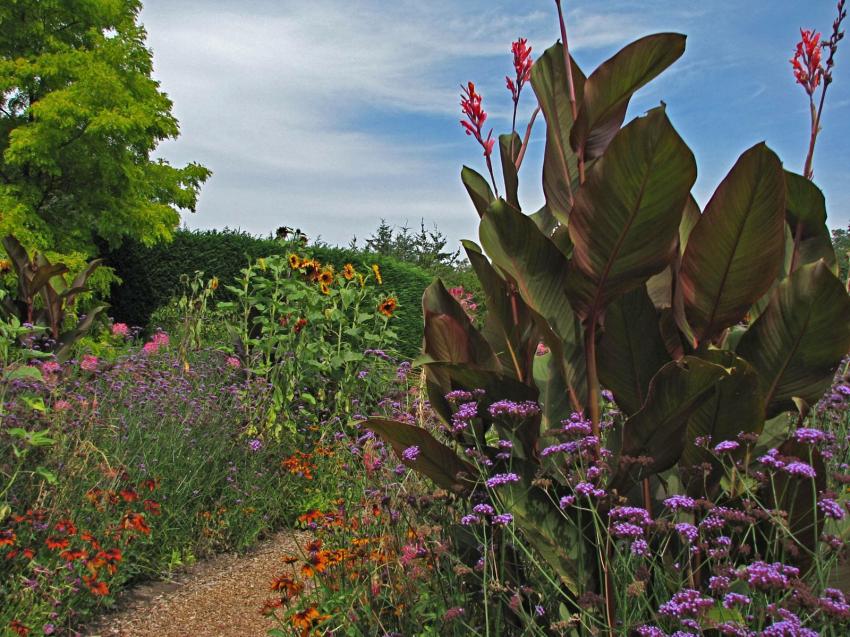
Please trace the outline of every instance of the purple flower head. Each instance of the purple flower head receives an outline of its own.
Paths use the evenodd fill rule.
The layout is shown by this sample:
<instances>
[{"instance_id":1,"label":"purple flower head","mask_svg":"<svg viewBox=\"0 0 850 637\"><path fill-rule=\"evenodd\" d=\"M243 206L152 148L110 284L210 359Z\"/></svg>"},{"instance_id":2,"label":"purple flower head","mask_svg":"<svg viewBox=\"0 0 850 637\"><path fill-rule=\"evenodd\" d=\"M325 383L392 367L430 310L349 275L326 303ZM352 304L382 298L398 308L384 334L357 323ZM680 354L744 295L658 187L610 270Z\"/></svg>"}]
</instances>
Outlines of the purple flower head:
<instances>
[{"instance_id":1,"label":"purple flower head","mask_svg":"<svg viewBox=\"0 0 850 637\"><path fill-rule=\"evenodd\" d=\"M745 567L739 571L738 577L746 582L752 587L762 590L778 589L782 590L787 589L790 585L790 578L799 576L799 570L795 567L784 565L778 562L768 563L761 561L757 561Z\"/></svg>"},{"instance_id":2,"label":"purple flower head","mask_svg":"<svg viewBox=\"0 0 850 637\"><path fill-rule=\"evenodd\" d=\"M720 575L715 575L710 577L709 584L709 589L714 592L719 591L723 591L728 589L730 585L730 581L728 577Z\"/></svg>"},{"instance_id":3,"label":"purple flower head","mask_svg":"<svg viewBox=\"0 0 850 637\"><path fill-rule=\"evenodd\" d=\"M774 448L769 450L768 450L766 454L758 458L759 462L769 467L776 469L781 469L785 466L785 462L779 458L779 451Z\"/></svg>"},{"instance_id":4,"label":"purple flower head","mask_svg":"<svg viewBox=\"0 0 850 637\"><path fill-rule=\"evenodd\" d=\"M462 525L466 525L467 526L479 523L480 519L478 516L471 514L462 517L460 521Z\"/></svg>"},{"instance_id":5,"label":"purple flower head","mask_svg":"<svg viewBox=\"0 0 850 637\"><path fill-rule=\"evenodd\" d=\"M801 461L795 461L790 463L789 463L784 467L784 471L790 475L797 477L813 479L816 477L816 470L810 465Z\"/></svg>"},{"instance_id":6,"label":"purple flower head","mask_svg":"<svg viewBox=\"0 0 850 637\"><path fill-rule=\"evenodd\" d=\"M402 458L408 461L412 462L416 460L420 454L420 450L419 446L413 445L403 450L402 454Z\"/></svg>"},{"instance_id":7,"label":"purple flower head","mask_svg":"<svg viewBox=\"0 0 850 637\"><path fill-rule=\"evenodd\" d=\"M803 443L814 444L828 440L826 432L811 428L799 428L794 433L794 437L797 442Z\"/></svg>"},{"instance_id":8,"label":"purple flower head","mask_svg":"<svg viewBox=\"0 0 850 637\"><path fill-rule=\"evenodd\" d=\"M626 521L638 526L643 527L648 526L651 522L651 518L649 512L645 509L641 507L625 506L619 506L610 510L609 517L612 520Z\"/></svg>"},{"instance_id":9,"label":"purple flower head","mask_svg":"<svg viewBox=\"0 0 850 637\"><path fill-rule=\"evenodd\" d=\"M563 432L574 437L580 437L587 436L592 434L592 426L590 421L585 419L581 414L574 412L569 419L562 421L563 428Z\"/></svg>"},{"instance_id":10,"label":"purple flower head","mask_svg":"<svg viewBox=\"0 0 850 637\"><path fill-rule=\"evenodd\" d=\"M738 449L740 445L735 441L727 440L719 443L714 447L714 451L719 454L726 453L730 453Z\"/></svg>"},{"instance_id":11,"label":"purple flower head","mask_svg":"<svg viewBox=\"0 0 850 637\"><path fill-rule=\"evenodd\" d=\"M650 554L650 548L648 543L643 539L638 539L631 543L630 551L632 555L642 557L648 557Z\"/></svg>"},{"instance_id":12,"label":"purple flower head","mask_svg":"<svg viewBox=\"0 0 850 637\"><path fill-rule=\"evenodd\" d=\"M675 511L676 510L692 511L695 505L695 502L693 498L683 495L675 495L666 499L665 499L663 503L665 507Z\"/></svg>"},{"instance_id":13,"label":"purple flower head","mask_svg":"<svg viewBox=\"0 0 850 637\"><path fill-rule=\"evenodd\" d=\"M489 488L494 488L498 486L510 483L516 483L520 481L519 476L514 473L503 473L499 474L496 474L486 480L485 484Z\"/></svg>"},{"instance_id":14,"label":"purple flower head","mask_svg":"<svg viewBox=\"0 0 850 637\"><path fill-rule=\"evenodd\" d=\"M659 613L675 618L692 617L697 617L705 610L713 606L715 601L711 598L703 597L699 591L692 589L685 589L674 594L670 600L659 607Z\"/></svg>"},{"instance_id":15,"label":"purple flower head","mask_svg":"<svg viewBox=\"0 0 850 637\"><path fill-rule=\"evenodd\" d=\"M477 417L478 406L476 402L465 402L459 406L455 414L452 416L453 430L458 431L467 428L470 422Z\"/></svg>"},{"instance_id":16,"label":"purple flower head","mask_svg":"<svg viewBox=\"0 0 850 637\"><path fill-rule=\"evenodd\" d=\"M677 533L684 539L691 543L696 542L699 536L698 528L691 524L682 522L684 523L677 523L674 527Z\"/></svg>"},{"instance_id":17,"label":"purple flower head","mask_svg":"<svg viewBox=\"0 0 850 637\"><path fill-rule=\"evenodd\" d=\"M667 634L660 628L655 626L649 625L643 625L636 629L636 634L640 637L667 637Z\"/></svg>"},{"instance_id":18,"label":"purple flower head","mask_svg":"<svg viewBox=\"0 0 850 637\"><path fill-rule=\"evenodd\" d=\"M492 523L498 525L506 525L510 524L513 520L513 516L509 513L505 513L496 515L491 518Z\"/></svg>"},{"instance_id":19,"label":"purple flower head","mask_svg":"<svg viewBox=\"0 0 850 637\"><path fill-rule=\"evenodd\" d=\"M495 512L494 508L491 505L484 503L473 506L473 512L484 515L493 515Z\"/></svg>"},{"instance_id":20,"label":"purple flower head","mask_svg":"<svg viewBox=\"0 0 850 637\"><path fill-rule=\"evenodd\" d=\"M844 594L841 590L833 588L826 588L822 597L818 599L819 606L825 613L833 617L846 620L850 617L850 604L848 604Z\"/></svg>"},{"instance_id":21,"label":"purple flower head","mask_svg":"<svg viewBox=\"0 0 850 637\"><path fill-rule=\"evenodd\" d=\"M821 498L817 504L818 508L821 510L825 517L837 520L843 519L845 515L845 511L834 499L828 498Z\"/></svg>"},{"instance_id":22,"label":"purple flower head","mask_svg":"<svg viewBox=\"0 0 850 637\"><path fill-rule=\"evenodd\" d=\"M540 407L536 402L528 401L517 403L513 401L503 400L494 403L490 406L488 411L492 417L508 417L520 419L527 419L535 416L540 413Z\"/></svg>"},{"instance_id":23,"label":"purple flower head","mask_svg":"<svg viewBox=\"0 0 850 637\"><path fill-rule=\"evenodd\" d=\"M564 496L560 498L559 505L560 509L565 509L571 506L575 503L576 499L572 494L568 496Z\"/></svg>"},{"instance_id":24,"label":"purple flower head","mask_svg":"<svg viewBox=\"0 0 850 637\"><path fill-rule=\"evenodd\" d=\"M252 452L256 452L260 450L262 446L262 442L258 439L252 439L248 444L249 447Z\"/></svg>"},{"instance_id":25,"label":"purple flower head","mask_svg":"<svg viewBox=\"0 0 850 637\"><path fill-rule=\"evenodd\" d=\"M618 522L613 525L612 530L613 535L618 538L629 538L636 539L642 537L643 533L643 528L637 525L626 522Z\"/></svg>"},{"instance_id":26,"label":"purple flower head","mask_svg":"<svg viewBox=\"0 0 850 637\"><path fill-rule=\"evenodd\" d=\"M573 453L579 448L576 442L565 442L546 447L540 451L541 457L546 457L553 454L560 453Z\"/></svg>"},{"instance_id":27,"label":"purple flower head","mask_svg":"<svg viewBox=\"0 0 850 637\"><path fill-rule=\"evenodd\" d=\"M723 606L728 609L730 609L736 606L746 606L752 603L752 601L747 595L731 592L725 595L723 601Z\"/></svg>"}]
</instances>

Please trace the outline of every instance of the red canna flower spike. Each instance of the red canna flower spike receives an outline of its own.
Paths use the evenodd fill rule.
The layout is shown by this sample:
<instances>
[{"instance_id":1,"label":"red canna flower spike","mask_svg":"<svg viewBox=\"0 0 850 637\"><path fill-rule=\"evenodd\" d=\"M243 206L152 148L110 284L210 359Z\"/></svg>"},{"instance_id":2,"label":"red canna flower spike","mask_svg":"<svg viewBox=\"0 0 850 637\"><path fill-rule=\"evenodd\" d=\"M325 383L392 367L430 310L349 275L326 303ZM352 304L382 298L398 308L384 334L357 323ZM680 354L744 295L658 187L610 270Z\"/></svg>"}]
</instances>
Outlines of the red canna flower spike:
<instances>
[{"instance_id":1,"label":"red canna flower spike","mask_svg":"<svg viewBox=\"0 0 850 637\"><path fill-rule=\"evenodd\" d=\"M482 135L482 127L487 118L487 113L483 110L482 103L482 96L476 92L474 83L469 81L466 88L462 86L461 105L463 114L467 117L467 120L461 120L460 122L467 135L473 136L483 148L485 157L489 158L492 152L495 142L492 138L492 129L485 140Z\"/></svg>"},{"instance_id":2,"label":"red canna flower spike","mask_svg":"<svg viewBox=\"0 0 850 637\"><path fill-rule=\"evenodd\" d=\"M795 52L791 62L795 79L806 91L808 95L812 96L819 85L824 75L824 69L822 65L822 55L821 34L809 29L800 29L801 41L797 44Z\"/></svg>"},{"instance_id":3,"label":"red canna flower spike","mask_svg":"<svg viewBox=\"0 0 850 637\"><path fill-rule=\"evenodd\" d=\"M530 78L531 69L533 64L531 56L532 47L527 46L527 38L520 38L512 43L513 62L515 71L515 80L506 77L506 83L508 90L512 93L512 98L515 104L518 102L521 90L524 85Z\"/></svg>"}]
</instances>

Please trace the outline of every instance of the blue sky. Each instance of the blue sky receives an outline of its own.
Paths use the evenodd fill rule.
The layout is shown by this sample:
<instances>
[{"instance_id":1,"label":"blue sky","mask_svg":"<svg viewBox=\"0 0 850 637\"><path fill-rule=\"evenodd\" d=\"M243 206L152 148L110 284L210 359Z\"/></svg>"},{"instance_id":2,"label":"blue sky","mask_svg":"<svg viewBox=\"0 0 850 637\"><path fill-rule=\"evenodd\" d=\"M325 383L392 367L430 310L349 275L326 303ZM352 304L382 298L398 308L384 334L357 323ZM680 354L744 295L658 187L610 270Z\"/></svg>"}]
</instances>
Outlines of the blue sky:
<instances>
[{"instance_id":1,"label":"blue sky","mask_svg":"<svg viewBox=\"0 0 850 637\"><path fill-rule=\"evenodd\" d=\"M495 134L510 131L511 100L503 79L511 70L510 42L518 36L528 37L535 58L559 37L554 1L446 0L380 2L376 0L180 0L146 0L142 16L154 54L155 75L174 102L183 135L162 144L157 154L176 164L198 160L215 172L202 191L197 213L184 215L189 228L237 228L264 235L281 225L296 226L333 244L371 235L381 218L394 225L436 224L452 241L477 237L477 218L459 181L463 163L485 172L480 149L460 128L459 85L471 79L479 88ZM664 101L671 120L697 157L699 176L693 193L703 205L741 152L758 141L766 141L790 170L801 172L808 139L808 103L803 90L794 83L789 62L802 25L828 33L836 13L834 0L791 1L687 0L566 0L569 36L575 57L587 74L628 42L652 32L675 31L688 34L686 53L675 65L634 97L629 119ZM839 50L814 164L816 181L825 192L831 227L848 226L850 213L850 38ZM544 129L539 118L520 177L520 198L525 210L536 210L542 203L540 176ZM529 87L520 106L522 127L535 104Z\"/></svg>"}]
</instances>

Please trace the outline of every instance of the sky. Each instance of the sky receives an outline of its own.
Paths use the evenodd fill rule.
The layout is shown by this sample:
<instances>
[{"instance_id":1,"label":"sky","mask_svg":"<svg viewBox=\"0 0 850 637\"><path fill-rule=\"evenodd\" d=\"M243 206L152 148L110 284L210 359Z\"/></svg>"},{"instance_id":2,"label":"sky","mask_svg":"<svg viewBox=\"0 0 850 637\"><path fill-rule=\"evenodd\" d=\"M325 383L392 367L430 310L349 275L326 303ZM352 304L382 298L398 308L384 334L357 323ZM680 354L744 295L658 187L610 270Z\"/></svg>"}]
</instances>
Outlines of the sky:
<instances>
[{"instance_id":1,"label":"sky","mask_svg":"<svg viewBox=\"0 0 850 637\"><path fill-rule=\"evenodd\" d=\"M177 166L196 160L214 171L201 193L197 212L182 215L189 228L237 228L263 236L284 225L302 229L312 239L345 246L356 235L361 245L383 219L395 227L437 226L455 247L461 238L477 238L478 220L458 177L463 164L486 173L480 147L460 127L459 85L475 81L495 135L510 131L512 103L503 78L513 73L510 45L517 37L527 37L535 58L560 37L554 1L430 0L145 0L141 16L154 57L155 76L171 99L182 130L179 139L162 142L156 154ZM634 97L626 121L665 101L671 121L694 152L699 170L693 193L702 206L742 152L761 140L778 153L787 169L802 173L809 135L808 98L794 81L789 63L802 26L829 33L835 14L834 0L572 0L565 0L570 48L586 75L632 40L654 32L673 31L688 35L685 55ZM825 193L830 227L847 227L850 217L850 40L846 38L839 49L814 160L815 180ZM543 203L540 181L545 130L542 116L535 126L520 176L520 201L525 211L536 211ZM522 96L517 126L522 131L535 104L530 85Z\"/></svg>"}]
</instances>

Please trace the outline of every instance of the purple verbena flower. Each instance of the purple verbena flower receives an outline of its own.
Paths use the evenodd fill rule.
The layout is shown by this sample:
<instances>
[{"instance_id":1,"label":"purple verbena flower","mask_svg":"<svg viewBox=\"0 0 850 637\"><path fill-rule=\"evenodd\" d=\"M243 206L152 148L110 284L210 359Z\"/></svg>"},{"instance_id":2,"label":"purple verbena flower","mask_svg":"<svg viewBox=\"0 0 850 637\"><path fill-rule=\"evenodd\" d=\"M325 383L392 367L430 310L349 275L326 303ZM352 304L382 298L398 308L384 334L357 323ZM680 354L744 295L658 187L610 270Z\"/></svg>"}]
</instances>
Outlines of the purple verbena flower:
<instances>
[{"instance_id":1,"label":"purple verbena flower","mask_svg":"<svg viewBox=\"0 0 850 637\"><path fill-rule=\"evenodd\" d=\"M402 453L402 458L408 461L412 462L416 460L420 454L420 449L418 445L413 445L406 448Z\"/></svg>"},{"instance_id":2,"label":"purple verbena flower","mask_svg":"<svg viewBox=\"0 0 850 637\"><path fill-rule=\"evenodd\" d=\"M500 474L496 474L486 480L485 484L489 488L494 488L498 486L510 483L516 483L520 481L520 479L518 475L514 473L502 473Z\"/></svg>"},{"instance_id":3,"label":"purple verbena flower","mask_svg":"<svg viewBox=\"0 0 850 637\"><path fill-rule=\"evenodd\" d=\"M699 591L692 589L685 589L674 594L672 598L659 607L659 612L665 615L678 618L699 616L704 610L713 606L715 601L711 598L703 597Z\"/></svg>"},{"instance_id":4,"label":"purple verbena flower","mask_svg":"<svg viewBox=\"0 0 850 637\"><path fill-rule=\"evenodd\" d=\"M502 514L494 515L491 519L492 523L498 525L505 525L510 524L513 520L513 516L509 513Z\"/></svg>"}]
</instances>

